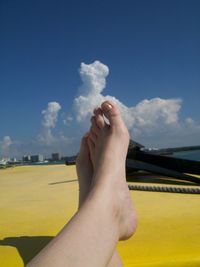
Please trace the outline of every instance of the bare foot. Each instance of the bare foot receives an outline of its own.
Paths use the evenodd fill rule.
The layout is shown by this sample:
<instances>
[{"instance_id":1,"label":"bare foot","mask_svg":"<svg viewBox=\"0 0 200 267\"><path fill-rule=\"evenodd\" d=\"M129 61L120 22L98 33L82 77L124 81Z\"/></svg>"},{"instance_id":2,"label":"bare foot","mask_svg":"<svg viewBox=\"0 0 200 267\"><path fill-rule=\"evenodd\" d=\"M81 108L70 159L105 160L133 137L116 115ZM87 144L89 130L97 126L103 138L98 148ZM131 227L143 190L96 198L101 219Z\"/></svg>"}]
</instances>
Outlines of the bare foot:
<instances>
[{"instance_id":1,"label":"bare foot","mask_svg":"<svg viewBox=\"0 0 200 267\"><path fill-rule=\"evenodd\" d=\"M79 208L82 206L88 195L91 188L92 178L93 177L94 155L92 155L87 152L93 153L94 151L94 143L91 142L88 138L88 134L84 134L86 135L82 137L80 151L79 153L76 162L76 167L79 185ZM110 261L107 266L108 267L123 267L120 257L117 251L115 251Z\"/></svg>"},{"instance_id":2,"label":"bare foot","mask_svg":"<svg viewBox=\"0 0 200 267\"><path fill-rule=\"evenodd\" d=\"M76 160L76 169L78 178L79 186L79 209L85 200L89 192L93 175L93 166L90 158L90 154L87 140L88 138L88 133L84 135L81 141L80 151Z\"/></svg>"},{"instance_id":3,"label":"bare foot","mask_svg":"<svg viewBox=\"0 0 200 267\"><path fill-rule=\"evenodd\" d=\"M88 133L82 138L81 143L80 151L79 153L76 162L76 167L79 185L79 208L82 206L88 195L90 190L92 181L93 173L94 155L89 154L89 152L93 153L94 151L94 145L88 138ZM123 267L120 257L117 251L115 251L110 261L107 266L108 267ZM89 150L89 146L90 144L90 148Z\"/></svg>"},{"instance_id":4,"label":"bare foot","mask_svg":"<svg viewBox=\"0 0 200 267\"><path fill-rule=\"evenodd\" d=\"M94 170L94 174L92 182L92 187L97 188L101 187L108 191L111 196L112 201L114 200L117 211L119 222L119 240L124 240L129 238L135 232L136 226L136 218L135 211L133 207L128 187L126 182L125 169L125 163L129 141L129 133L122 119L116 104L110 101L105 101L102 105L100 109L95 110L94 115L91 120L92 124L89 135L88 143ZM108 125L105 121L103 115L108 119L109 123Z\"/></svg>"}]
</instances>

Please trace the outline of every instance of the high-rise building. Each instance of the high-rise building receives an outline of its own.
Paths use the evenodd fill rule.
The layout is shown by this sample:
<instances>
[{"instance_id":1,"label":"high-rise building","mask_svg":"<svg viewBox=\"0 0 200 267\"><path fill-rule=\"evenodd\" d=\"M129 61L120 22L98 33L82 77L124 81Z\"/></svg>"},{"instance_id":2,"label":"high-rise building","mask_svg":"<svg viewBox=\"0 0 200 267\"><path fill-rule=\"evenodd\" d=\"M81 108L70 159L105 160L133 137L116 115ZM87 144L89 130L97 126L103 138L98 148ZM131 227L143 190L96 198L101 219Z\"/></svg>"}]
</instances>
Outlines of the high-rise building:
<instances>
[{"instance_id":1,"label":"high-rise building","mask_svg":"<svg viewBox=\"0 0 200 267\"><path fill-rule=\"evenodd\" d=\"M31 156L29 155L24 155L22 159L24 163L25 162L30 162L31 160Z\"/></svg>"},{"instance_id":2,"label":"high-rise building","mask_svg":"<svg viewBox=\"0 0 200 267\"><path fill-rule=\"evenodd\" d=\"M60 159L60 154L58 153L52 153L52 161L59 161Z\"/></svg>"},{"instance_id":3,"label":"high-rise building","mask_svg":"<svg viewBox=\"0 0 200 267\"><path fill-rule=\"evenodd\" d=\"M31 158L31 162L34 163L39 162L43 162L44 160L44 159L43 155L39 154L40 155L32 155Z\"/></svg>"}]
</instances>

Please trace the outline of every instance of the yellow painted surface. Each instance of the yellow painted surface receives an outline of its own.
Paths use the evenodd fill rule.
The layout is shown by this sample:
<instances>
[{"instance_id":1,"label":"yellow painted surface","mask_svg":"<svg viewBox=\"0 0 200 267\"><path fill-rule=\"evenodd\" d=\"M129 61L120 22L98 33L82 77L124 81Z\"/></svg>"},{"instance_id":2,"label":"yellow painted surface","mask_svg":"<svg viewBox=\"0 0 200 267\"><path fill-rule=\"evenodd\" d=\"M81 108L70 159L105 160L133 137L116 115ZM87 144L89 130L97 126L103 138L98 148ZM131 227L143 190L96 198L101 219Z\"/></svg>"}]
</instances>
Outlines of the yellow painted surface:
<instances>
[{"instance_id":1,"label":"yellow painted surface","mask_svg":"<svg viewBox=\"0 0 200 267\"><path fill-rule=\"evenodd\" d=\"M77 208L78 190L77 180L74 166L53 165L51 166L35 166L19 167L2 170L0 170L0 267L22 267L46 244L50 241L71 217L75 213ZM200 266L200 195L149 192L135 191L131 191L132 198L135 204L139 220L137 232L130 240L119 242L118 249L125 267L149 267L158 266L169 267L173 266L184 267Z\"/></svg>"}]
</instances>

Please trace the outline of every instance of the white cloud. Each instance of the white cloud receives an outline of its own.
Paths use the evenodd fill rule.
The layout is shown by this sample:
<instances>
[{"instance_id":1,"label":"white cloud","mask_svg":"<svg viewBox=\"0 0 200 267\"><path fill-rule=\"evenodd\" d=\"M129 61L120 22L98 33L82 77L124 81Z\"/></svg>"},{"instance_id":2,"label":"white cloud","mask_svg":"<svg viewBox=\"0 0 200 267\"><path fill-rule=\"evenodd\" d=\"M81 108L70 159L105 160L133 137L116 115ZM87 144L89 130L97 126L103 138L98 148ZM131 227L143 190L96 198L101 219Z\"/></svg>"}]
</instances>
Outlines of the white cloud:
<instances>
[{"instance_id":1,"label":"white cloud","mask_svg":"<svg viewBox=\"0 0 200 267\"><path fill-rule=\"evenodd\" d=\"M114 97L109 95L105 96L103 95L103 91L106 85L106 78L109 73L108 67L99 61L95 61L94 63L90 64L81 63L80 72L81 79L83 83L79 90L79 95L74 100L74 106L75 116L78 123L82 122L82 124L86 123L91 115L94 108L100 105L100 103L107 99L111 99L117 103L121 111L124 120L133 137L142 141L146 140L146 145L148 142L148 137L150 142L154 139L158 146L164 144L164 146L170 144L169 136L179 136L176 138L181 140L183 136L183 131L186 131L189 135L189 127L185 126L188 125L193 128L193 132L198 132L200 135L200 126L190 118L180 122L179 113L181 109L182 101L180 98L176 99L162 99L158 97L151 99L145 99L137 104L136 106L129 107L124 104ZM184 142L183 138L181 142Z\"/></svg>"},{"instance_id":2,"label":"white cloud","mask_svg":"<svg viewBox=\"0 0 200 267\"><path fill-rule=\"evenodd\" d=\"M6 149L9 148L12 143L12 141L10 137L11 136L4 136L2 143L2 149Z\"/></svg>"},{"instance_id":3,"label":"white cloud","mask_svg":"<svg viewBox=\"0 0 200 267\"><path fill-rule=\"evenodd\" d=\"M73 137L67 136L62 132L59 126L57 128L57 124L59 117L59 112L61 109L61 105L57 102L49 102L46 109L41 112L43 116L42 121L42 129L37 139L32 141L32 146L35 150L40 151L45 154L50 154L53 152L58 152L62 154L62 155L66 155L68 152L69 147L72 152L73 150L73 144L75 143L74 139L75 141L74 135ZM71 117L67 117L67 121L71 121Z\"/></svg>"},{"instance_id":4,"label":"white cloud","mask_svg":"<svg viewBox=\"0 0 200 267\"><path fill-rule=\"evenodd\" d=\"M0 143L0 148L7 149L7 154L3 153L7 156L11 155L19 158L24 155L37 154L42 154L48 157L54 152L59 152L62 156L70 155L76 152L74 148L74 143L78 143L74 136L73 137L67 136L63 133L58 125L59 113L61 109L61 105L56 102L49 102L46 108L40 113L42 114L41 131L36 137L31 140L23 141L16 141L18 140L12 141L8 136L3 138L5 139ZM0 152L0 156L4 156L1 149ZM12 144L12 146L8 151L8 149Z\"/></svg>"},{"instance_id":5,"label":"white cloud","mask_svg":"<svg viewBox=\"0 0 200 267\"><path fill-rule=\"evenodd\" d=\"M90 64L81 63L80 71L80 75L81 79L83 82L82 86L80 87L80 91L82 91L84 95L88 96L91 93L100 94L105 87L106 85L106 79L104 79L108 76L109 72L109 68L105 65L103 64L99 61L95 61L94 63Z\"/></svg>"},{"instance_id":6,"label":"white cloud","mask_svg":"<svg viewBox=\"0 0 200 267\"><path fill-rule=\"evenodd\" d=\"M61 108L60 104L56 102L49 102L47 107L48 108L42 111L43 117L42 125L47 128L54 128L56 124L58 115L58 113Z\"/></svg>"},{"instance_id":7,"label":"white cloud","mask_svg":"<svg viewBox=\"0 0 200 267\"><path fill-rule=\"evenodd\" d=\"M181 107L181 99L168 99L154 98L150 100L144 100L139 103L134 107L128 109L127 113L128 113L130 118L124 120L129 122L129 129L137 135L137 131L139 133L144 132L148 134L163 131L163 129L167 129L174 127L176 128L179 122L178 113ZM127 116L125 113L125 117Z\"/></svg>"},{"instance_id":8,"label":"white cloud","mask_svg":"<svg viewBox=\"0 0 200 267\"><path fill-rule=\"evenodd\" d=\"M74 107L76 114L76 118L79 122L91 115L93 109L97 106L103 101L103 97L101 94L106 85L106 78L109 73L109 70L107 66L98 61L95 61L95 62L91 64L86 65L88 64L81 63L80 72L81 79L83 83L79 90L80 91L80 95L76 98L74 100Z\"/></svg>"},{"instance_id":9,"label":"white cloud","mask_svg":"<svg viewBox=\"0 0 200 267\"><path fill-rule=\"evenodd\" d=\"M59 152L63 155L71 155L77 152L81 135L89 128L90 118L94 108L98 106L106 99L110 99L116 102L120 109L124 120L128 128L132 138L148 147L163 147L189 145L195 145L199 144L200 130L200 123L195 121L191 117L181 119L179 115L182 105L182 99L163 99L158 97L151 99L145 99L136 105L129 107L113 96L103 95L106 84L106 78L109 73L109 68L98 60L90 64L81 63L80 72L82 83L77 96L73 102L73 110L66 114L59 116L61 105L57 102L49 102L46 108L41 112L42 116L42 126L41 133L35 138L29 141L13 141L9 136L5 136L0 143L0 155L5 156L10 155L19 157L25 154L41 153L48 156L53 152ZM61 129L57 119L62 119L65 128Z\"/></svg>"},{"instance_id":10,"label":"white cloud","mask_svg":"<svg viewBox=\"0 0 200 267\"><path fill-rule=\"evenodd\" d=\"M59 111L61 108L60 104L56 102L49 102L47 107L46 109L42 111L43 118L42 123L42 131L40 135L39 136L39 141L48 145L50 145L55 139L52 133L52 131L56 126Z\"/></svg>"},{"instance_id":11,"label":"white cloud","mask_svg":"<svg viewBox=\"0 0 200 267\"><path fill-rule=\"evenodd\" d=\"M63 121L64 125L68 125L66 126L71 125L69 124L73 121L73 117L71 115L67 115L65 119L63 119Z\"/></svg>"},{"instance_id":12,"label":"white cloud","mask_svg":"<svg viewBox=\"0 0 200 267\"><path fill-rule=\"evenodd\" d=\"M13 143L13 141L12 141L10 136L4 136L3 140L0 142L0 146L2 151L1 150L1 154L7 154L8 151L10 147Z\"/></svg>"},{"instance_id":13,"label":"white cloud","mask_svg":"<svg viewBox=\"0 0 200 267\"><path fill-rule=\"evenodd\" d=\"M127 126L130 130L134 127L135 129L147 127L151 129L160 124L164 124L169 125L178 123L178 113L181 107L181 99L167 99L155 98L150 100L146 99L137 104L136 106L128 107L112 96L105 96L102 94L104 89L106 85L106 78L109 73L109 70L107 66L96 60L94 63L88 65L83 63L81 64L80 73L81 78L83 82L80 91L80 95L74 99L74 104L76 116L77 121L83 121L91 115L94 108L99 105L103 101L107 99L111 99L117 103L121 111L123 117Z\"/></svg>"}]
</instances>

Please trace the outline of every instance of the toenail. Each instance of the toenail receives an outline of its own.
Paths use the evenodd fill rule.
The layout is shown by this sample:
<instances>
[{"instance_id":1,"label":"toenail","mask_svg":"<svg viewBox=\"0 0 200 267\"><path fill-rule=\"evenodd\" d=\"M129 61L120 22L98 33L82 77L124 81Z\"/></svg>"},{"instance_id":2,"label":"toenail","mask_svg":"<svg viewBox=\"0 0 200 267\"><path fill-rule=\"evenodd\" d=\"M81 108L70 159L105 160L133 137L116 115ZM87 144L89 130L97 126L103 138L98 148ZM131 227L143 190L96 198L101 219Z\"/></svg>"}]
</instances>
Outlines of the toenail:
<instances>
[{"instance_id":1,"label":"toenail","mask_svg":"<svg viewBox=\"0 0 200 267\"><path fill-rule=\"evenodd\" d=\"M107 103L106 102L106 107L109 111L110 110L112 109L112 105L111 105Z\"/></svg>"}]
</instances>

